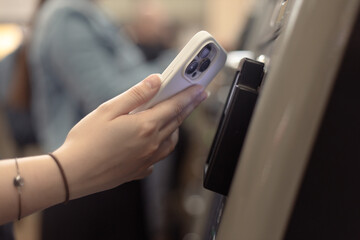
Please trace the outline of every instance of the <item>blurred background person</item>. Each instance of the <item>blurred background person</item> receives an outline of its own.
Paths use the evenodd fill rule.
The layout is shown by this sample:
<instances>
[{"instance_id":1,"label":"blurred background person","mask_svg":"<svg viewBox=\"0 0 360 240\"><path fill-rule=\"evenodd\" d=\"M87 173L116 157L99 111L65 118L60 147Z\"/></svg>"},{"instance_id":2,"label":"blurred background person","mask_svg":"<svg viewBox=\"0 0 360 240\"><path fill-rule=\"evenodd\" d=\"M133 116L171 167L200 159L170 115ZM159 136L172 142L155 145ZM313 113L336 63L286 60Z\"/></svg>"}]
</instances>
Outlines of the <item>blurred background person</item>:
<instances>
[{"instance_id":1,"label":"blurred background person","mask_svg":"<svg viewBox=\"0 0 360 240\"><path fill-rule=\"evenodd\" d=\"M155 60L150 63L146 60L140 49L136 46L123 30L111 22L104 12L96 5L95 1L85 0L72 1L68 0L49 0L43 5L38 13L32 32L32 36L29 48L29 54L32 82L34 116L36 120L36 127L40 143L45 150L51 150L65 139L66 129L85 112L88 112L105 100L127 89L148 73L161 72L174 57L174 52L164 53Z\"/></svg>"},{"instance_id":2,"label":"blurred background person","mask_svg":"<svg viewBox=\"0 0 360 240\"><path fill-rule=\"evenodd\" d=\"M35 129L40 145L44 151L51 151L63 142L69 129L86 114L96 108L99 104L124 91L151 73L161 72L175 56L174 52L163 52L149 62L138 47L121 28L119 29L97 5L95 1L85 0L49 0L44 3L39 10L32 29L32 35L28 51L31 74L32 102L32 111L35 125ZM57 206L44 212L43 217L43 239L113 239L119 238L132 239L147 239L146 224L144 220L144 205L142 201L142 187L141 182L135 181L112 190L92 196L70 202L67 206ZM148 197L157 195L156 188L152 188Z\"/></svg>"},{"instance_id":3,"label":"blurred background person","mask_svg":"<svg viewBox=\"0 0 360 240\"><path fill-rule=\"evenodd\" d=\"M139 1L135 4L133 18L124 26L128 34L136 44L142 51L148 61L154 60L165 51L174 47L180 26L175 20L170 17L168 12L164 6L157 1L146 1Z\"/></svg>"}]
</instances>

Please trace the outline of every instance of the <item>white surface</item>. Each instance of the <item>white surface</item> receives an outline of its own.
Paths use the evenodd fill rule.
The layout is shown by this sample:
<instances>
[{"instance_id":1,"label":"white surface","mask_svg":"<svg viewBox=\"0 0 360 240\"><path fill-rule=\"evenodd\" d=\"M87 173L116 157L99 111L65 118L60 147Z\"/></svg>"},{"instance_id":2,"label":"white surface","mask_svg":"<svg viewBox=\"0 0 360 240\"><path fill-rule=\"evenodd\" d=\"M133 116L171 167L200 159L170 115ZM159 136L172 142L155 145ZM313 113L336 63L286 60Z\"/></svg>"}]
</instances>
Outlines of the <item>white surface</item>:
<instances>
[{"instance_id":1,"label":"white surface","mask_svg":"<svg viewBox=\"0 0 360 240\"><path fill-rule=\"evenodd\" d=\"M238 69L239 63L242 58L247 58L254 59L254 53L250 51L232 51L227 54L227 59L225 65L233 69Z\"/></svg>"}]
</instances>

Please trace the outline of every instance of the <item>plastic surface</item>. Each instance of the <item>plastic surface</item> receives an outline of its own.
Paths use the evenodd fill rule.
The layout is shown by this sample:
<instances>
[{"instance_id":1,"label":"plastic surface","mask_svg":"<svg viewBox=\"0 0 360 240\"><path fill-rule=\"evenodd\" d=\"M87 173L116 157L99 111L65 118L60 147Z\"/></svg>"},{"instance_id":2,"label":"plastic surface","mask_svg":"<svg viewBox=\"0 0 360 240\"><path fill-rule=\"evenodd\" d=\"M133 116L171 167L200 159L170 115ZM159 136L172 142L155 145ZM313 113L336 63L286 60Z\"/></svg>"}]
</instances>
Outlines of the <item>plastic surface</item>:
<instances>
[{"instance_id":1,"label":"plastic surface","mask_svg":"<svg viewBox=\"0 0 360 240\"><path fill-rule=\"evenodd\" d=\"M164 71L161 75L162 81L162 85L156 96L147 103L134 110L133 112L138 112L150 108L160 102L191 86L195 84L199 84L206 87L221 69L224 65L227 57L227 53L207 31L201 31L194 35L181 51ZM201 51L207 46L210 45L212 50L209 54L210 63L205 70L201 72L201 63L205 62L206 57L202 57ZM185 74L188 67L194 60L199 61L199 65L196 71L195 77L193 77L189 74Z\"/></svg>"},{"instance_id":2,"label":"plastic surface","mask_svg":"<svg viewBox=\"0 0 360 240\"><path fill-rule=\"evenodd\" d=\"M241 60L238 71L237 72L226 103L223 112L206 164L204 180L204 187L208 189L224 195L228 194L234 173L237 165L240 152L246 136L247 131L258 96L258 88L260 87L264 73L264 64L247 58Z\"/></svg>"}]
</instances>

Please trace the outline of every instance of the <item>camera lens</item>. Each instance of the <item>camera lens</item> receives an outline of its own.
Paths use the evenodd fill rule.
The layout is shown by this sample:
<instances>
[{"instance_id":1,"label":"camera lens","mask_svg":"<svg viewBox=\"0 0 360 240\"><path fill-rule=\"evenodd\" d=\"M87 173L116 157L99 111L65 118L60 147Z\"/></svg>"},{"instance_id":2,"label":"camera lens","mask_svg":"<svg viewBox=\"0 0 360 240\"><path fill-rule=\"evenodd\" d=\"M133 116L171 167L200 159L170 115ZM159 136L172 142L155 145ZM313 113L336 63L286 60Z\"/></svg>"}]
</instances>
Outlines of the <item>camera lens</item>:
<instances>
[{"instance_id":1,"label":"camera lens","mask_svg":"<svg viewBox=\"0 0 360 240\"><path fill-rule=\"evenodd\" d=\"M206 58L209 54L211 50L211 45L209 44L205 46L200 52L198 56L201 58Z\"/></svg>"},{"instance_id":2,"label":"camera lens","mask_svg":"<svg viewBox=\"0 0 360 240\"><path fill-rule=\"evenodd\" d=\"M211 60L210 62L210 59L207 58L203 60L200 64L199 71L202 72L206 70L210 64Z\"/></svg>"},{"instance_id":3,"label":"camera lens","mask_svg":"<svg viewBox=\"0 0 360 240\"><path fill-rule=\"evenodd\" d=\"M198 62L194 60L188 65L188 67L186 69L186 74L191 74L196 70L198 66Z\"/></svg>"}]
</instances>

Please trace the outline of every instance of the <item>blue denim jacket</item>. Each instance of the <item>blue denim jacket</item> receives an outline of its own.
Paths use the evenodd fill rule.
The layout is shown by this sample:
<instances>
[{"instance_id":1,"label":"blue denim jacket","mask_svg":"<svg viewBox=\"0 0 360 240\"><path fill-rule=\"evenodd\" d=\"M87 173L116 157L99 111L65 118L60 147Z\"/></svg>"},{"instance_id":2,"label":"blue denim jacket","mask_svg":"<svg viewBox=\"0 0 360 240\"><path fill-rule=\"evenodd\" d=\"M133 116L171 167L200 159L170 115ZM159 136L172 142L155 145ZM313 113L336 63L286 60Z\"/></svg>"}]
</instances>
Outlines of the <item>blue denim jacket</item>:
<instances>
[{"instance_id":1,"label":"blue denim jacket","mask_svg":"<svg viewBox=\"0 0 360 240\"><path fill-rule=\"evenodd\" d=\"M114 25L108 19L92 1L84 0L52 0L45 4L39 14L36 22L29 50L29 61L31 66L32 104L33 114L38 139L44 151L52 151L63 143L69 130L86 114L103 102L123 92L150 74L162 72L174 56L173 51L165 54L152 63L146 62L140 50Z\"/></svg>"}]
</instances>

